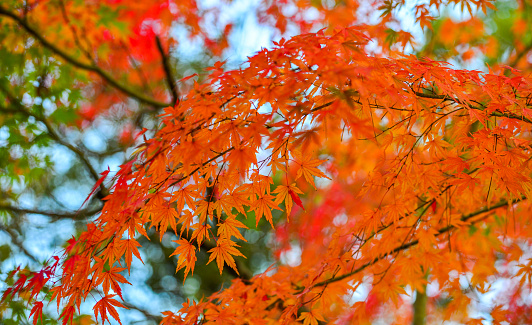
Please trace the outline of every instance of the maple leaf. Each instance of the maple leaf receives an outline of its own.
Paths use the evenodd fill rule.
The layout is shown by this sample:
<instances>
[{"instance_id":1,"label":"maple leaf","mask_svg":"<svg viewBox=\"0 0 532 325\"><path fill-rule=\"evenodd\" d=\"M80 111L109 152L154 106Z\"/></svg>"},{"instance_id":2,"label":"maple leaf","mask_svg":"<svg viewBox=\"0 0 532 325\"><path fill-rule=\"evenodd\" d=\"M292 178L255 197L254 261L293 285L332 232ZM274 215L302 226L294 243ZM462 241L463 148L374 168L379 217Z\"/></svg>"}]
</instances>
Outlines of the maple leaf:
<instances>
[{"instance_id":1,"label":"maple leaf","mask_svg":"<svg viewBox=\"0 0 532 325\"><path fill-rule=\"evenodd\" d=\"M300 317L297 319L303 321L303 325L318 325L318 321L326 322L323 316L317 310L313 310L309 312L302 312Z\"/></svg>"},{"instance_id":2,"label":"maple leaf","mask_svg":"<svg viewBox=\"0 0 532 325\"><path fill-rule=\"evenodd\" d=\"M493 308L490 314L492 318L494 324L498 325L504 322L508 322L508 316L510 312L511 311L502 309L504 307L500 305L498 305L494 308Z\"/></svg>"},{"instance_id":3,"label":"maple leaf","mask_svg":"<svg viewBox=\"0 0 532 325\"><path fill-rule=\"evenodd\" d=\"M77 240L76 240L73 235L72 238L67 241L68 245L65 249L65 254L70 254L74 248L77 243Z\"/></svg>"},{"instance_id":4,"label":"maple leaf","mask_svg":"<svg viewBox=\"0 0 532 325\"><path fill-rule=\"evenodd\" d=\"M195 263L197 259L196 256L196 247L192 243L185 239L180 239L172 241L178 244L178 246L170 256L178 255L178 260L176 268L176 274L180 269L185 268L184 275L184 281L190 271L194 272Z\"/></svg>"},{"instance_id":5,"label":"maple leaf","mask_svg":"<svg viewBox=\"0 0 532 325\"><path fill-rule=\"evenodd\" d=\"M63 325L72 324L72 321L74 316L75 310L75 306L74 306L68 305L70 306L65 307L62 312L60 316L61 319L62 317L62 323Z\"/></svg>"},{"instance_id":6,"label":"maple leaf","mask_svg":"<svg viewBox=\"0 0 532 325\"><path fill-rule=\"evenodd\" d=\"M33 325L35 325L40 321L42 324L42 316L43 302L41 301L37 301L33 303L35 304L31 310L30 316L31 318L33 314Z\"/></svg>"},{"instance_id":7,"label":"maple leaf","mask_svg":"<svg viewBox=\"0 0 532 325\"><path fill-rule=\"evenodd\" d=\"M178 212L168 204L165 204L152 218L152 226L156 225L156 228L159 232L161 237L166 232L169 225L170 225L173 231L177 234L177 229L176 231L177 223L176 223L178 216Z\"/></svg>"},{"instance_id":8,"label":"maple leaf","mask_svg":"<svg viewBox=\"0 0 532 325\"><path fill-rule=\"evenodd\" d=\"M296 174L296 179L304 175L305 180L310 184L316 189L313 176L320 177L329 179L332 179L328 177L316 167L328 160L323 160L313 159L309 156L304 158L296 153L295 156L295 162L300 166Z\"/></svg>"},{"instance_id":9,"label":"maple leaf","mask_svg":"<svg viewBox=\"0 0 532 325\"><path fill-rule=\"evenodd\" d=\"M205 223L205 222L209 216L213 217L212 216L211 214L214 207L213 204L205 200L200 200L197 204L195 210L195 215L198 215L200 224L201 223Z\"/></svg>"},{"instance_id":10,"label":"maple leaf","mask_svg":"<svg viewBox=\"0 0 532 325\"><path fill-rule=\"evenodd\" d=\"M117 294L112 294L110 295L106 295L96 303L94 307L93 307L95 318L98 319L98 313L104 325L106 320L111 324L107 316L109 314L117 321L122 324L119 317L118 313L114 307L118 307L128 309L121 303L113 298Z\"/></svg>"},{"instance_id":11,"label":"maple leaf","mask_svg":"<svg viewBox=\"0 0 532 325\"><path fill-rule=\"evenodd\" d=\"M275 204L279 204L284 201L287 215L289 218L291 211L294 202L302 208L304 208L300 199L297 194L304 194L301 190L297 188L295 183L288 186L284 185L280 185L271 193L277 193L275 200Z\"/></svg>"},{"instance_id":12,"label":"maple leaf","mask_svg":"<svg viewBox=\"0 0 532 325\"><path fill-rule=\"evenodd\" d=\"M230 216L232 217L228 217L222 222L224 223L218 223L218 229L217 234L218 236L222 236L227 239L231 239L231 236L235 236L235 237L244 241L247 241L242 235L238 229L236 228L240 228L249 229L248 227L239 221L234 217Z\"/></svg>"},{"instance_id":13,"label":"maple leaf","mask_svg":"<svg viewBox=\"0 0 532 325\"><path fill-rule=\"evenodd\" d=\"M179 217L178 223L182 225L181 226L180 236L182 236L183 232L186 230L188 234L188 232L189 230L192 225L194 219L194 215L189 211L191 210L186 210L182 212L182 213Z\"/></svg>"},{"instance_id":14,"label":"maple leaf","mask_svg":"<svg viewBox=\"0 0 532 325\"><path fill-rule=\"evenodd\" d=\"M221 275L222 274L224 263L226 263L239 275L233 256L240 256L245 257L242 253L235 248L240 246L228 239L221 237L217 242L217 246L208 251L211 254L207 263L208 264L215 259L219 270Z\"/></svg>"},{"instance_id":15,"label":"maple leaf","mask_svg":"<svg viewBox=\"0 0 532 325\"><path fill-rule=\"evenodd\" d=\"M27 290L32 289L28 301L31 302L31 301L42 289L49 279L49 277L45 277L46 270L44 269L43 269L38 272L33 273L32 277L29 279L27 284L25 288Z\"/></svg>"},{"instance_id":16,"label":"maple leaf","mask_svg":"<svg viewBox=\"0 0 532 325\"><path fill-rule=\"evenodd\" d=\"M199 198L198 194L197 193L192 186L183 186L178 190L173 193L171 200L176 202L178 211L183 211L185 204L189 207L193 207L194 205L195 199Z\"/></svg>"},{"instance_id":17,"label":"maple leaf","mask_svg":"<svg viewBox=\"0 0 532 325\"><path fill-rule=\"evenodd\" d=\"M100 174L101 176L99 180L95 183L91 191L81 206L85 205L85 204L96 191L104 181L107 176L110 172L110 171L109 167L106 171L104 171Z\"/></svg>"},{"instance_id":18,"label":"maple leaf","mask_svg":"<svg viewBox=\"0 0 532 325\"><path fill-rule=\"evenodd\" d=\"M196 224L192 226L196 228L192 233L191 240L197 239L196 240L198 247L200 247L204 239L208 241L210 237L209 235L209 231L212 227L208 224Z\"/></svg>"},{"instance_id":19,"label":"maple leaf","mask_svg":"<svg viewBox=\"0 0 532 325\"><path fill-rule=\"evenodd\" d=\"M532 284L532 258L530 258L528 263L526 265L522 264L516 265L519 267L519 271L516 273L514 277L517 277L521 275L520 284L523 285L528 279L528 283Z\"/></svg>"},{"instance_id":20,"label":"maple leaf","mask_svg":"<svg viewBox=\"0 0 532 325\"><path fill-rule=\"evenodd\" d=\"M252 163L257 164L256 157L255 153L256 149L242 146L238 146L240 147L233 149L230 155L230 160L231 158L232 163L229 168L229 172L236 169L240 175L245 175L249 167Z\"/></svg>"},{"instance_id":21,"label":"maple leaf","mask_svg":"<svg viewBox=\"0 0 532 325\"><path fill-rule=\"evenodd\" d=\"M115 292L122 298L121 289L119 283L125 283L130 284L123 276L118 273L122 271L126 268L112 267L107 271L103 272L97 279L95 285L98 285L103 282L103 290L104 294L108 294L110 287Z\"/></svg>"},{"instance_id":22,"label":"maple leaf","mask_svg":"<svg viewBox=\"0 0 532 325\"><path fill-rule=\"evenodd\" d=\"M275 197L271 195L267 194L262 194L249 208L256 213L256 226L264 214L270 224L274 229L272 218L272 214L271 209L275 209L280 210L273 200Z\"/></svg>"},{"instance_id":23,"label":"maple leaf","mask_svg":"<svg viewBox=\"0 0 532 325\"><path fill-rule=\"evenodd\" d=\"M125 249L125 259L128 270L129 273L132 261L132 256L134 255L144 264L137 247L141 247L141 246L136 240L132 239L127 239L126 238L124 247Z\"/></svg>"}]
</instances>

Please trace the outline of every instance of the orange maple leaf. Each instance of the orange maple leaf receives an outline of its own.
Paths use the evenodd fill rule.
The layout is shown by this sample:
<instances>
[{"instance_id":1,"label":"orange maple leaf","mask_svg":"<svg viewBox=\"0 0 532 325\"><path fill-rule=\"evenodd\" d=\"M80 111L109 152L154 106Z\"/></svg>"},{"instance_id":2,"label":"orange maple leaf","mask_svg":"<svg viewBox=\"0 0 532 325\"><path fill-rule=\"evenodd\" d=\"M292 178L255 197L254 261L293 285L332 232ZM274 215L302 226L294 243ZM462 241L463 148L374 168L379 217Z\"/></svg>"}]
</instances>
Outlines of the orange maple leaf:
<instances>
[{"instance_id":1,"label":"orange maple leaf","mask_svg":"<svg viewBox=\"0 0 532 325\"><path fill-rule=\"evenodd\" d=\"M246 257L234 247L240 247L235 243L223 237L218 240L216 247L208 251L211 254L209 258L208 264L216 258L217 265L221 275L223 270L224 262L226 263L239 274L236 265L235 261L232 255Z\"/></svg>"},{"instance_id":2,"label":"orange maple leaf","mask_svg":"<svg viewBox=\"0 0 532 325\"><path fill-rule=\"evenodd\" d=\"M126 283L130 284L123 276L118 273L126 269L125 268L111 267L108 271L101 273L96 281L95 285L100 285L103 281L103 288L104 294L108 294L110 287L115 292L123 299L121 292L121 289L119 283Z\"/></svg>"},{"instance_id":3,"label":"orange maple leaf","mask_svg":"<svg viewBox=\"0 0 532 325\"><path fill-rule=\"evenodd\" d=\"M97 302L93 308L96 320L98 317L98 312L104 325L106 320L111 324L107 316L109 314L117 321L122 324L119 317L118 313L115 308L115 306L127 309L129 309L118 301L112 298L117 294L110 294L112 295L107 295Z\"/></svg>"},{"instance_id":4,"label":"orange maple leaf","mask_svg":"<svg viewBox=\"0 0 532 325\"><path fill-rule=\"evenodd\" d=\"M299 316L298 320L303 320L303 325L318 325L318 321L326 322L323 316L316 310L313 310L309 312L302 312L300 318Z\"/></svg>"},{"instance_id":5,"label":"orange maple leaf","mask_svg":"<svg viewBox=\"0 0 532 325\"><path fill-rule=\"evenodd\" d=\"M196 247L191 243L185 239L180 239L178 240L173 240L179 245L175 250L170 256L179 255L177 264L176 269L176 273L181 269L185 267L184 276L185 281L189 271L194 272L195 263L197 259L196 254Z\"/></svg>"},{"instance_id":6,"label":"orange maple leaf","mask_svg":"<svg viewBox=\"0 0 532 325\"><path fill-rule=\"evenodd\" d=\"M264 215L273 228L272 214L271 209L275 209L280 210L273 200L276 197L266 194L261 195L250 207L252 211L254 210L256 214L256 224L258 227L258 224L263 215Z\"/></svg>"},{"instance_id":7,"label":"orange maple leaf","mask_svg":"<svg viewBox=\"0 0 532 325\"><path fill-rule=\"evenodd\" d=\"M301 190L297 188L295 182L291 185L280 185L271 193L278 193L275 199L275 204L279 204L284 201L285 205L286 212L288 217L290 216L291 210L294 202L304 209L302 203L297 194L304 194Z\"/></svg>"},{"instance_id":8,"label":"orange maple leaf","mask_svg":"<svg viewBox=\"0 0 532 325\"><path fill-rule=\"evenodd\" d=\"M230 239L232 235L244 241L247 241L242 235L238 229L236 228L240 228L249 229L248 227L239 221L234 218L236 217L227 217L224 221L223 223L218 223L218 228L217 235L225 237L226 239Z\"/></svg>"},{"instance_id":9,"label":"orange maple leaf","mask_svg":"<svg viewBox=\"0 0 532 325\"><path fill-rule=\"evenodd\" d=\"M300 156L296 153L294 156L296 164L301 165L296 174L296 180L303 175L306 181L312 185L316 189L313 176L325 178L330 179L316 167L328 160L311 159L311 156L304 157Z\"/></svg>"}]
</instances>

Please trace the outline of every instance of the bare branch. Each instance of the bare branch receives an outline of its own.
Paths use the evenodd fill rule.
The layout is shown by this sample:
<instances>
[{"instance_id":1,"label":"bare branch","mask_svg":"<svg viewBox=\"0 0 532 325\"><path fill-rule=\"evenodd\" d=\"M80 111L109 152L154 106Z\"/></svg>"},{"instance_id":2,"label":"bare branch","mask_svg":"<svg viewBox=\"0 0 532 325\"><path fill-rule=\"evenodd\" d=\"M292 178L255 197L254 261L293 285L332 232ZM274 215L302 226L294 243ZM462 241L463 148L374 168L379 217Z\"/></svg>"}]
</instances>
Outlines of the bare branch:
<instances>
[{"instance_id":1,"label":"bare branch","mask_svg":"<svg viewBox=\"0 0 532 325\"><path fill-rule=\"evenodd\" d=\"M25 208L16 207L9 204L0 204L0 210L3 210L11 212L19 213L34 214L38 214L47 216L51 217L55 221L61 219L71 219L75 220L77 219L81 219L93 216L101 211L101 207L98 208L86 209L75 212L59 212L42 210Z\"/></svg>"}]
</instances>

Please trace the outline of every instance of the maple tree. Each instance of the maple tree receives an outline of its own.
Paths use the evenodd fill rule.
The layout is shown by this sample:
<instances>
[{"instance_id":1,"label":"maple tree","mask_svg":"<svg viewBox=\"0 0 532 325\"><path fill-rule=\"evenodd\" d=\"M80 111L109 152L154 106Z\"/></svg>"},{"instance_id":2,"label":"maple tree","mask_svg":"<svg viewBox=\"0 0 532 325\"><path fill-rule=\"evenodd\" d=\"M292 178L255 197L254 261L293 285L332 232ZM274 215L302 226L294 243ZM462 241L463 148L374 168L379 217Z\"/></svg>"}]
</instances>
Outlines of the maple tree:
<instances>
[{"instance_id":1,"label":"maple tree","mask_svg":"<svg viewBox=\"0 0 532 325\"><path fill-rule=\"evenodd\" d=\"M178 22L201 40L210 56L221 56L232 25L220 25L220 37L213 39L202 28L202 18L217 8L202 9L194 2L137 4L115 1L90 6L52 1L32 4L13 1L11 7L0 5L2 31L15 39L6 50L22 63L26 52L50 64L30 78L41 77L28 96L34 99L53 88L57 112L71 112L71 118L17 96L29 83L13 76L31 73L10 68L10 77L0 83L11 134L34 141L43 127L47 138L69 149L91 176L92 191L77 213L39 211L2 205L7 212L44 214L53 218L91 216L80 234L68 240L63 251L49 259L40 270L14 269L6 278L12 285L3 293L3 302L23 299L34 324L42 320L45 302L54 301L63 323L90 321L76 316L83 302L91 300L97 322L121 322L118 310L129 307L122 292L146 241L171 238L175 269L185 279L209 265L233 275L233 281L211 295L162 312L163 324L229 323L250 324L289 323L369 323L379 317L397 323L449 320L473 324L489 318L493 323L530 321L531 258L529 216L532 82L527 72L530 35L526 33L528 5L522 0L513 14L518 21L509 59L503 53L501 36L483 34L483 20L474 17L467 23L455 23L448 16L437 20L430 11L449 3L457 3L472 16L478 10L495 20L497 10L492 2L480 0L434 1L414 5L416 23L428 33L419 57L403 51L415 43L412 34L400 28L399 12L406 1L347 2L322 4L289 1L261 2L256 15L281 34L294 27L302 34L282 39L253 55L238 69L224 69L224 62L216 61L198 83L193 75L177 81L166 49L172 45L171 23ZM116 172L104 167L97 171L83 146L71 143L55 129L57 125L80 130L93 125L100 116L121 121L119 141L104 154L135 145ZM270 229L273 237L269 246L276 261L265 271L253 275L245 266L248 228ZM488 311L475 314L471 307L503 279L512 284L504 299L490 303ZM442 60L468 61L485 55L491 62L488 72L453 68ZM93 103L80 109L71 107L58 95L67 90L86 92ZM34 163L20 159L10 163L8 175L28 174ZM380 13L378 22L364 21L362 13ZM54 88L45 84L70 77L74 79ZM436 295L427 296L427 285L438 287ZM319 12L312 21L305 15L310 9ZM26 126L31 117L41 128ZM116 106L125 111L121 120L117 117ZM132 66L139 66L139 74L128 73ZM198 255L207 253L208 258L200 262ZM150 83L159 85L150 94ZM42 178L46 167L34 177ZM44 32L34 26L47 26Z\"/></svg>"}]
</instances>

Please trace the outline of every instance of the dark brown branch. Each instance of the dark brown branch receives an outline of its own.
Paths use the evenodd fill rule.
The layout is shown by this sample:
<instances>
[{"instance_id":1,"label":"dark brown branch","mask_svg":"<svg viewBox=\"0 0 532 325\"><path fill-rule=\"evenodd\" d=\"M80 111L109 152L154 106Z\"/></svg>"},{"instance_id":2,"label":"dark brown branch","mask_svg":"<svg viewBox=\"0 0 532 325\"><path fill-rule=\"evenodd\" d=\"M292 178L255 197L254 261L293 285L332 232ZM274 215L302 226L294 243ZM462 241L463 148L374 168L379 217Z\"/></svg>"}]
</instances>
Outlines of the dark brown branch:
<instances>
[{"instance_id":1,"label":"dark brown branch","mask_svg":"<svg viewBox=\"0 0 532 325\"><path fill-rule=\"evenodd\" d=\"M512 113L491 112L489 116L492 117L503 117L512 119L516 119L528 123L532 124L532 120L523 116ZM453 101L451 102L459 104L460 102L458 99L450 97L450 96L434 94L428 94L419 92L415 92L415 95L422 98L445 100ZM311 112L315 112L322 109L332 105L335 101L331 101L311 109ZM485 111L482 108L469 104L468 105L469 108L481 111ZM369 105L377 108L384 108L374 104ZM358 103L358 101L354 101Z\"/></svg>"},{"instance_id":2,"label":"dark brown branch","mask_svg":"<svg viewBox=\"0 0 532 325\"><path fill-rule=\"evenodd\" d=\"M413 240L413 241L403 244L399 246L387 253L383 254L364 264L351 272L349 272L339 276L334 276L326 280L316 283L313 287L325 286L331 283L337 282L343 280L361 272L367 268L373 265L387 257L394 254L405 250L409 248L418 244L420 240ZM484 213L490 212L499 208L523 201L527 199L526 197L520 197L522 198L511 201L507 201L505 200L493 205L479 210L469 214L461 217L460 221L465 222L470 220L475 217ZM449 225L438 230L437 236L444 234L456 228L454 225Z\"/></svg>"},{"instance_id":3,"label":"dark brown branch","mask_svg":"<svg viewBox=\"0 0 532 325\"><path fill-rule=\"evenodd\" d=\"M172 105L168 103L163 103L139 93L116 80L107 72L95 65L82 62L72 56L66 52L45 39L37 30L32 27L23 19L18 16L14 13L0 6L0 15L7 17L13 20L39 41L42 45L50 50L72 65L78 68L93 72L97 74L111 85L128 96L136 99L140 102L156 107L165 107Z\"/></svg>"},{"instance_id":4,"label":"dark brown branch","mask_svg":"<svg viewBox=\"0 0 532 325\"><path fill-rule=\"evenodd\" d=\"M4 210L6 211L18 213L33 214L38 214L48 216L55 220L64 219L80 219L93 216L101 211L101 208L86 209L75 212L58 212L42 210L16 207L9 204L0 204L0 210Z\"/></svg>"},{"instance_id":5,"label":"dark brown branch","mask_svg":"<svg viewBox=\"0 0 532 325\"><path fill-rule=\"evenodd\" d=\"M137 310L139 312L143 314L146 318L154 321L158 324L161 323L162 319L163 319L161 316L152 314L148 311L147 310L127 302L123 301L122 304L129 309Z\"/></svg>"},{"instance_id":6,"label":"dark brown branch","mask_svg":"<svg viewBox=\"0 0 532 325\"><path fill-rule=\"evenodd\" d=\"M172 100L174 105L178 104L180 99L178 89L174 79L170 65L169 58L164 49L159 36L155 37L157 48L161 56L162 60L163 67L166 75L166 80L170 91L172 95Z\"/></svg>"}]
</instances>

